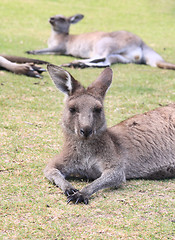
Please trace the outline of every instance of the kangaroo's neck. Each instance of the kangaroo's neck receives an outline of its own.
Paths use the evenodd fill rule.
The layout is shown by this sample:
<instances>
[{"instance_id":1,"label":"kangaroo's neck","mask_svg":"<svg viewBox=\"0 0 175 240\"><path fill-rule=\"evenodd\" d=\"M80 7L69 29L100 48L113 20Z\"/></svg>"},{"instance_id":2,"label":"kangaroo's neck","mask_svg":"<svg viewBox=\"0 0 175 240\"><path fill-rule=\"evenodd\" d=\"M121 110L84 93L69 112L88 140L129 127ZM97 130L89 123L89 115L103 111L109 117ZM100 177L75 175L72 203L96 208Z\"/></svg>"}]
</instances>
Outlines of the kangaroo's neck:
<instances>
[{"instance_id":1,"label":"kangaroo's neck","mask_svg":"<svg viewBox=\"0 0 175 240\"><path fill-rule=\"evenodd\" d=\"M69 33L65 33L52 30L50 38L48 40L48 47L53 48L61 54L66 55L71 55L70 49L69 51L70 46L74 45L74 41L75 42L78 35L70 35Z\"/></svg>"},{"instance_id":2,"label":"kangaroo's neck","mask_svg":"<svg viewBox=\"0 0 175 240\"><path fill-rule=\"evenodd\" d=\"M70 35L68 34L70 33L66 33L55 31L52 29L51 33L51 37L49 38L53 39L57 39L58 42L58 40L63 41L67 41L68 40Z\"/></svg>"}]
</instances>

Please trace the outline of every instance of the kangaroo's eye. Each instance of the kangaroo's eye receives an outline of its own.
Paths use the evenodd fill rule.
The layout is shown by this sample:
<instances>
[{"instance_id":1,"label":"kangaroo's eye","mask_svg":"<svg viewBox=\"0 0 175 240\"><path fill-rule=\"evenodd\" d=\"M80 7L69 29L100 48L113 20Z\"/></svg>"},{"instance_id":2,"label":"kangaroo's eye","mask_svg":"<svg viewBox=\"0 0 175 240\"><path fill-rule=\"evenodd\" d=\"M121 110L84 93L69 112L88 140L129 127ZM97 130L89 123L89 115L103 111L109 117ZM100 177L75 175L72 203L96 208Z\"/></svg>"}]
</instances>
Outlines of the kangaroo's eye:
<instances>
[{"instance_id":1,"label":"kangaroo's eye","mask_svg":"<svg viewBox=\"0 0 175 240\"><path fill-rule=\"evenodd\" d=\"M94 111L94 113L100 114L102 110L102 108L100 107L95 107L93 111Z\"/></svg>"},{"instance_id":2,"label":"kangaroo's eye","mask_svg":"<svg viewBox=\"0 0 175 240\"><path fill-rule=\"evenodd\" d=\"M72 107L70 109L69 107L69 111L73 114L76 113L76 108Z\"/></svg>"}]
</instances>

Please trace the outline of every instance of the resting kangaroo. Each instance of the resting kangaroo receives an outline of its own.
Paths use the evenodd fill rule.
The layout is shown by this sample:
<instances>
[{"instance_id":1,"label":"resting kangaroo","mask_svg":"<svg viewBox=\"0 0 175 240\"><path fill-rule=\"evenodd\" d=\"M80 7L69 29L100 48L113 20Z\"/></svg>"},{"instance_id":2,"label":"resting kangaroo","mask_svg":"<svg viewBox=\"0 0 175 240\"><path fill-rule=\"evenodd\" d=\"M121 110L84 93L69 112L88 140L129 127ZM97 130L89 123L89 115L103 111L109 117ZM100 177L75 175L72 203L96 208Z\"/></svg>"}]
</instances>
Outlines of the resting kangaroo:
<instances>
[{"instance_id":1,"label":"resting kangaroo","mask_svg":"<svg viewBox=\"0 0 175 240\"><path fill-rule=\"evenodd\" d=\"M135 179L139 178L148 179L158 179L171 178L175 177L175 103L168 105L170 106L161 107L143 114L137 115L110 128L106 128L106 123L103 105L103 101L106 93L112 81L112 69L106 68L96 80L86 89L67 72L61 68L54 65L48 65L48 71L55 84L58 89L67 95L63 117L63 129L65 136L65 140L62 152L49 162L44 171L46 177L52 182L62 189L68 198L68 202L72 201L75 203L84 202L86 205L90 196L94 193L101 189L111 187L118 187L128 179ZM85 177L94 181L79 191L72 186L65 178L77 175L81 177Z\"/></svg>"},{"instance_id":2,"label":"resting kangaroo","mask_svg":"<svg viewBox=\"0 0 175 240\"><path fill-rule=\"evenodd\" d=\"M70 24L74 24L80 21L84 16L81 14L77 14L67 18L61 15L57 15L50 18L50 23L52 26L52 31L51 36L48 41L48 48L40 50L29 51L26 53L33 54L50 54L67 55L71 55L75 57L84 58L83 60L76 60L72 63L64 64L61 66L74 67L105 67L109 66L114 63L127 63L146 64L155 67L170 69L175 70L175 64L168 63L164 61L162 57L151 48L144 43L141 38L137 36L132 33L126 31L104 32L98 32L86 33L77 35L73 35L69 34L69 30Z\"/></svg>"},{"instance_id":3,"label":"resting kangaroo","mask_svg":"<svg viewBox=\"0 0 175 240\"><path fill-rule=\"evenodd\" d=\"M0 55L0 70L7 70L12 72L16 74L20 74L27 75L27 76L41 78L41 76L40 74L46 70L34 64L47 64L48 62L40 60L27 58L23 57L14 56Z\"/></svg>"}]
</instances>

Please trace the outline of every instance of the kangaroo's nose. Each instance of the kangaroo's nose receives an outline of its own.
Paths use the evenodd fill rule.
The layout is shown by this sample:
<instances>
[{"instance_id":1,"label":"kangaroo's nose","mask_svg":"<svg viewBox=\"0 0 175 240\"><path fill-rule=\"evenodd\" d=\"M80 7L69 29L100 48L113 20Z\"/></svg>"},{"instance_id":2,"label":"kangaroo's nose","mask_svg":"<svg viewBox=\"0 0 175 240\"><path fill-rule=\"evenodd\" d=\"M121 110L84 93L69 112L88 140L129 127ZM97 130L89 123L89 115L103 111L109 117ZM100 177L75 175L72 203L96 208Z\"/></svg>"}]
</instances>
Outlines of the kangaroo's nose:
<instances>
[{"instance_id":1,"label":"kangaroo's nose","mask_svg":"<svg viewBox=\"0 0 175 240\"><path fill-rule=\"evenodd\" d=\"M87 127L80 129L80 134L86 138L90 136L92 133L92 129L90 127Z\"/></svg>"},{"instance_id":2,"label":"kangaroo's nose","mask_svg":"<svg viewBox=\"0 0 175 240\"><path fill-rule=\"evenodd\" d=\"M55 17L51 17L49 20L50 23L53 23L55 19L53 18Z\"/></svg>"}]
</instances>

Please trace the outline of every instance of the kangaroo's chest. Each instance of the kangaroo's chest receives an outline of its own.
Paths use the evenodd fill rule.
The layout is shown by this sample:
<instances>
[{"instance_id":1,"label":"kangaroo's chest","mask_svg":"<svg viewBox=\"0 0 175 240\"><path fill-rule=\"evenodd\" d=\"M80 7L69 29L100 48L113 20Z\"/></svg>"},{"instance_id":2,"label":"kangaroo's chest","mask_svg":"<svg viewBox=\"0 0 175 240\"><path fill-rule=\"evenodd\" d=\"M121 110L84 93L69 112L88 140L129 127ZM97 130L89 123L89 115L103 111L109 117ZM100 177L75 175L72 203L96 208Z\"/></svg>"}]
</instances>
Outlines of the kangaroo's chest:
<instances>
[{"instance_id":1,"label":"kangaroo's chest","mask_svg":"<svg viewBox=\"0 0 175 240\"><path fill-rule=\"evenodd\" d=\"M76 41L72 44L73 43L68 43L67 46L67 55L71 55L76 57L85 58L90 58L91 54L91 47L89 43L88 42L86 43L85 44L84 39L82 42Z\"/></svg>"},{"instance_id":2,"label":"kangaroo's chest","mask_svg":"<svg viewBox=\"0 0 175 240\"><path fill-rule=\"evenodd\" d=\"M88 179L95 179L101 176L102 172L102 165L100 161L94 156L87 156L85 157L79 156L78 161L77 160L74 166L75 170L75 174L80 175L78 176L84 177Z\"/></svg>"}]
</instances>

